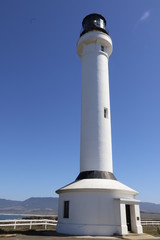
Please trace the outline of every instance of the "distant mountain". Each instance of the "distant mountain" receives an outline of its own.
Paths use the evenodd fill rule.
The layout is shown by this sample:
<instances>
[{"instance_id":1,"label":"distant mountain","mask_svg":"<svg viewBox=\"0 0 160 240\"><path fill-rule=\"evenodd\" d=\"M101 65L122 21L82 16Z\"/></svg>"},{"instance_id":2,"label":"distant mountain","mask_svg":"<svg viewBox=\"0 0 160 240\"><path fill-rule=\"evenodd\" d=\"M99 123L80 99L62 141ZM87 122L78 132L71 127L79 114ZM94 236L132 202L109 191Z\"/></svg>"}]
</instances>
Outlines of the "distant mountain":
<instances>
[{"instance_id":1,"label":"distant mountain","mask_svg":"<svg viewBox=\"0 0 160 240\"><path fill-rule=\"evenodd\" d=\"M23 213L32 213L41 214L45 213L49 214L57 213L58 211L58 198L55 198L50 197L46 198L30 198L24 201L14 201L10 200L0 199L0 213Z\"/></svg>"},{"instance_id":2,"label":"distant mountain","mask_svg":"<svg viewBox=\"0 0 160 240\"><path fill-rule=\"evenodd\" d=\"M20 201L15 201L3 199L0 199L0 209L3 208L12 207L13 206L17 206L18 205Z\"/></svg>"},{"instance_id":3,"label":"distant mountain","mask_svg":"<svg viewBox=\"0 0 160 240\"><path fill-rule=\"evenodd\" d=\"M38 209L43 210L56 211L57 213L58 205L58 198L51 198L53 197L47 198L47 197L45 198L30 198L22 202L22 206L27 210L31 210Z\"/></svg>"},{"instance_id":4,"label":"distant mountain","mask_svg":"<svg viewBox=\"0 0 160 240\"><path fill-rule=\"evenodd\" d=\"M140 210L144 212L156 213L160 213L160 204L151 203L147 202L141 202L140 205Z\"/></svg>"},{"instance_id":5,"label":"distant mountain","mask_svg":"<svg viewBox=\"0 0 160 240\"><path fill-rule=\"evenodd\" d=\"M25 213L46 214L53 214L53 213L57 214L58 210L58 198L47 197L45 198L39 198L33 197L23 201L14 201L10 200L0 199L0 213L16 213L16 214L20 213L24 214ZM160 213L160 204L151 203L147 202L141 202L140 204L140 208L141 212L152 213Z\"/></svg>"}]
</instances>

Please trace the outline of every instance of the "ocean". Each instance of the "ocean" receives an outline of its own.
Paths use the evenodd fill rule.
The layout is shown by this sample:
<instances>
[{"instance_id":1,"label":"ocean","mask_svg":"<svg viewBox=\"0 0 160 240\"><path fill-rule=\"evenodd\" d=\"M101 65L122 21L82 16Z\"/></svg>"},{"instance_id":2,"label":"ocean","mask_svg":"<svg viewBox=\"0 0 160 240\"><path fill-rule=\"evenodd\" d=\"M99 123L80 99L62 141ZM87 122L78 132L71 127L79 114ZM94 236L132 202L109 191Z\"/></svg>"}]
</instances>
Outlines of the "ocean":
<instances>
[{"instance_id":1,"label":"ocean","mask_svg":"<svg viewBox=\"0 0 160 240\"><path fill-rule=\"evenodd\" d=\"M8 220L17 219L21 219L25 217L26 217L26 215L22 215L10 214L0 214L0 220Z\"/></svg>"}]
</instances>

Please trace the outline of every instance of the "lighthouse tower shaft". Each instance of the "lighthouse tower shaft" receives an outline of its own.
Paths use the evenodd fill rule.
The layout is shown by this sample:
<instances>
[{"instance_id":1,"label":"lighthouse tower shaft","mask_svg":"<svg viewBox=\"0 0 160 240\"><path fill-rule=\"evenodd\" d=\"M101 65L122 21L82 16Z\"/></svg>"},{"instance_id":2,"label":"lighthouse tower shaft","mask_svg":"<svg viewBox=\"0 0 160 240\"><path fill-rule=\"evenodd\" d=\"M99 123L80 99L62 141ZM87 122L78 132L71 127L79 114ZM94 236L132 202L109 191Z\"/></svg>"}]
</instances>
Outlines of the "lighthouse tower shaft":
<instances>
[{"instance_id":1,"label":"lighthouse tower shaft","mask_svg":"<svg viewBox=\"0 0 160 240\"><path fill-rule=\"evenodd\" d=\"M109 57L112 51L112 42L110 37L105 33L97 31L90 31L80 37L77 47L77 52L81 59L82 67L82 86L81 109L81 130L80 165L80 172L91 171L96 171L113 172L112 161L112 154L111 131L111 122L110 105L109 82L109 74L108 63Z\"/></svg>"},{"instance_id":2,"label":"lighthouse tower shaft","mask_svg":"<svg viewBox=\"0 0 160 240\"><path fill-rule=\"evenodd\" d=\"M55 191L59 194L59 202L57 232L76 235L85 235L106 236L118 234L121 235L127 234L131 231L140 234L143 232L140 219L139 201L135 199L137 192L117 180L113 174L112 159L111 126L109 83L109 77L108 64L109 58L112 52L112 41L105 27L107 22L104 17L98 14L90 14L84 18L82 23L83 31L80 36L77 46L77 52L81 59L82 67L82 81L81 114L81 133L80 172L75 181Z\"/></svg>"}]
</instances>

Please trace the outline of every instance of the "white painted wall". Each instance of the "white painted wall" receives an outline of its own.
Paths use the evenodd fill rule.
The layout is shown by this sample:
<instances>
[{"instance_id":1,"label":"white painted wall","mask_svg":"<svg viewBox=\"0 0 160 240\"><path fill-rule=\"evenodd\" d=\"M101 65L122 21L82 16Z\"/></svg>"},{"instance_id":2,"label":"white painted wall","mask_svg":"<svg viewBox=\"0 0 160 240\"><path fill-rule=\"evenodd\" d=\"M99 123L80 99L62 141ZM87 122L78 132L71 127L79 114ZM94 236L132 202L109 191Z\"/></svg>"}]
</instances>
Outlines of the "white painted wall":
<instances>
[{"instance_id":1,"label":"white painted wall","mask_svg":"<svg viewBox=\"0 0 160 240\"><path fill-rule=\"evenodd\" d=\"M143 233L142 225L141 224L140 211L139 204L132 204L131 206L130 204L131 216L131 221L132 231L139 234Z\"/></svg>"},{"instance_id":2,"label":"white painted wall","mask_svg":"<svg viewBox=\"0 0 160 240\"><path fill-rule=\"evenodd\" d=\"M134 202L133 195L118 191L114 190L104 191L97 191L96 189L91 191L90 190L86 191L77 191L69 192L65 191L60 194L59 203L58 221L57 230L59 232L76 235L103 235L124 234L128 233L126 222L125 204L120 202L120 198L124 198ZM64 201L70 201L69 218L63 218L63 207Z\"/></svg>"},{"instance_id":3,"label":"white painted wall","mask_svg":"<svg viewBox=\"0 0 160 240\"><path fill-rule=\"evenodd\" d=\"M121 221L121 225L122 233L120 234L128 234L128 230L126 224L126 204L129 205L130 205L131 224L131 231L138 234L142 234L143 233L142 224L141 226L140 210L139 205L140 201L132 199L125 199L121 198L123 199L119 199L120 203L120 209Z\"/></svg>"},{"instance_id":4,"label":"white painted wall","mask_svg":"<svg viewBox=\"0 0 160 240\"><path fill-rule=\"evenodd\" d=\"M81 109L81 139L80 162L80 171L86 171L95 170L113 172L112 161L112 154L111 131L111 121L110 106L109 85L108 62L109 54L111 54L112 43L110 37L102 33L98 35L97 31L93 31L88 33L81 37L78 43L78 54L80 55L82 64L82 86ZM108 117L104 119L104 108L107 108L108 112ZM101 49L101 45L103 44L105 51L104 53Z\"/></svg>"},{"instance_id":5,"label":"white painted wall","mask_svg":"<svg viewBox=\"0 0 160 240\"><path fill-rule=\"evenodd\" d=\"M123 235L128 234L127 224L126 217L126 211L125 204L120 203L120 218L121 232L122 233L119 233Z\"/></svg>"}]
</instances>

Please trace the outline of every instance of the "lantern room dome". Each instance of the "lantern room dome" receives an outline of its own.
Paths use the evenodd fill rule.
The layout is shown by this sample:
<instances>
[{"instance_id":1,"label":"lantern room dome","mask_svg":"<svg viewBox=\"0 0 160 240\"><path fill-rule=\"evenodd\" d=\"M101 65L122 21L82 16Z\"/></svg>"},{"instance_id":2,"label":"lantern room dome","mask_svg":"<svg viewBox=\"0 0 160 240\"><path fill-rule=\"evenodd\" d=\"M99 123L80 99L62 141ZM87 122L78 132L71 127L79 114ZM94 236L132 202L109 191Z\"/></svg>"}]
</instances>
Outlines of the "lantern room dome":
<instances>
[{"instance_id":1,"label":"lantern room dome","mask_svg":"<svg viewBox=\"0 0 160 240\"><path fill-rule=\"evenodd\" d=\"M82 31L80 35L81 36L90 31L97 30L105 33L109 35L106 29L106 20L103 16L99 14L93 13L94 14L90 14L85 17L82 22Z\"/></svg>"}]
</instances>

